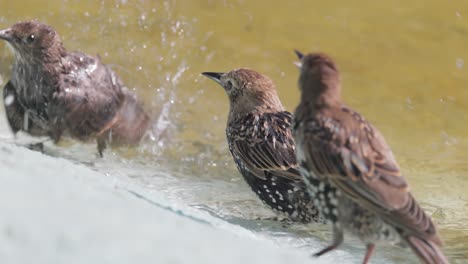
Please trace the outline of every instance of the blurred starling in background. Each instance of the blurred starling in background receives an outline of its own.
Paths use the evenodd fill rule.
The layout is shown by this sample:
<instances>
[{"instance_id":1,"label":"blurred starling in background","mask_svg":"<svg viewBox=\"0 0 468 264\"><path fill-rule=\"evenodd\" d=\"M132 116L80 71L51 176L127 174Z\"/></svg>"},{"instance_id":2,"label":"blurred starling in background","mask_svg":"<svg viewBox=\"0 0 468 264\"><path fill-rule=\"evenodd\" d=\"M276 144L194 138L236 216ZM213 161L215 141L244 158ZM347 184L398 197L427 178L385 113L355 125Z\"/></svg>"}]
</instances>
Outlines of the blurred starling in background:
<instances>
[{"instance_id":1,"label":"blurred starling in background","mask_svg":"<svg viewBox=\"0 0 468 264\"><path fill-rule=\"evenodd\" d=\"M290 220L302 222L324 222L319 217L300 174L297 167L294 142L291 132L292 115L284 109L277 95L274 83L267 77L250 69L239 69L224 73L204 72L203 75L215 81L223 87L229 98L230 106L226 131L229 148L239 171L245 180L262 201L275 211L287 215Z\"/></svg>"},{"instance_id":2,"label":"blurred starling in background","mask_svg":"<svg viewBox=\"0 0 468 264\"><path fill-rule=\"evenodd\" d=\"M324 54L311 54L303 56L300 52L296 52L300 60L301 73L299 79L299 85L301 92L301 101L295 112L293 132L297 145L297 157L311 195L316 201L317 207L324 217L332 222L334 235L332 244L317 254L318 256L336 248L344 241L343 231L348 231L358 236L367 246L367 251L363 262L367 264L377 241L398 242L409 245L424 263L449 263L441 250L442 243L431 219L418 204L410 192L408 186L390 149L380 132L359 114L346 106L341 99L341 82L337 67L330 57ZM329 192L323 192L327 187Z\"/></svg>"},{"instance_id":3,"label":"blurred starling in background","mask_svg":"<svg viewBox=\"0 0 468 264\"><path fill-rule=\"evenodd\" d=\"M78 52L70 52L66 51L58 34L50 26L34 21L16 23L11 27L0 31L0 39L6 40L14 52L15 58L11 78L4 88L3 95L8 122L15 135L20 129L34 136L47 136L58 142L63 135L67 134L74 138L85 141L96 137L100 156L108 143L115 145L130 145L137 144L144 135L149 125L149 117L134 95L123 84L119 78L110 68L102 63L99 57L94 57Z\"/></svg>"}]
</instances>

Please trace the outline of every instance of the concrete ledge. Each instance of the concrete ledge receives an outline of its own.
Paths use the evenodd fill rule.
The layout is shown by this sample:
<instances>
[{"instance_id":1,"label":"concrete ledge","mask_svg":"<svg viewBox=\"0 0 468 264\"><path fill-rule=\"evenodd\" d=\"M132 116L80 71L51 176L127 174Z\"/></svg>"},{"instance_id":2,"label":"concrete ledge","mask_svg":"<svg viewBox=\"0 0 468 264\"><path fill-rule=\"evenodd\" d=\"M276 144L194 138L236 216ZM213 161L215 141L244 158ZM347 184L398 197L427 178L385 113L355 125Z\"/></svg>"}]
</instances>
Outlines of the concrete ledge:
<instances>
[{"instance_id":1,"label":"concrete ledge","mask_svg":"<svg viewBox=\"0 0 468 264\"><path fill-rule=\"evenodd\" d=\"M0 142L0 258L2 263L224 263L270 263L325 263L327 258L313 260L304 252L292 249L282 248L268 241L263 241L247 235L238 235L216 227L209 222L160 205L152 200L151 195L122 180L103 175L88 168L60 158L54 158L13 145Z\"/></svg>"}]
</instances>

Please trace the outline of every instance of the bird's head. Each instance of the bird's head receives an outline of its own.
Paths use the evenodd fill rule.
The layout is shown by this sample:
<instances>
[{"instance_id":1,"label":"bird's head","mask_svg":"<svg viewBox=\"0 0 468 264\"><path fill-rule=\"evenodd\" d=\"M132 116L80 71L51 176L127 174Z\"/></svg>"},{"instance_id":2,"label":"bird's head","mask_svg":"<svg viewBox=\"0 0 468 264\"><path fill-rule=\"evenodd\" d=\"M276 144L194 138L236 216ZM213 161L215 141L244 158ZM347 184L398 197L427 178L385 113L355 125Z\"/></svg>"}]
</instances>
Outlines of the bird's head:
<instances>
[{"instance_id":1,"label":"bird's head","mask_svg":"<svg viewBox=\"0 0 468 264\"><path fill-rule=\"evenodd\" d=\"M304 101L320 104L326 104L339 103L341 100L341 84L340 75L337 67L333 60L327 55L323 53L312 53L304 55L304 54L296 50L296 54L300 61L298 65L300 69L299 86L302 93L303 102Z\"/></svg>"},{"instance_id":2,"label":"bird's head","mask_svg":"<svg viewBox=\"0 0 468 264\"><path fill-rule=\"evenodd\" d=\"M34 21L27 21L23 22L19 22L8 28L0 31L0 39L6 40L12 48L16 56L27 61L34 61L36 60L47 61L47 59L59 56L64 52L64 49L60 38L54 29L47 25Z\"/></svg>"},{"instance_id":3,"label":"bird's head","mask_svg":"<svg viewBox=\"0 0 468 264\"><path fill-rule=\"evenodd\" d=\"M236 69L226 73L212 72L204 72L203 75L213 80L223 87L229 98L231 109L235 114L245 114L256 110L261 111L283 111L284 109L278 97L275 86L270 78L253 70L242 68L240 69Z\"/></svg>"}]
</instances>

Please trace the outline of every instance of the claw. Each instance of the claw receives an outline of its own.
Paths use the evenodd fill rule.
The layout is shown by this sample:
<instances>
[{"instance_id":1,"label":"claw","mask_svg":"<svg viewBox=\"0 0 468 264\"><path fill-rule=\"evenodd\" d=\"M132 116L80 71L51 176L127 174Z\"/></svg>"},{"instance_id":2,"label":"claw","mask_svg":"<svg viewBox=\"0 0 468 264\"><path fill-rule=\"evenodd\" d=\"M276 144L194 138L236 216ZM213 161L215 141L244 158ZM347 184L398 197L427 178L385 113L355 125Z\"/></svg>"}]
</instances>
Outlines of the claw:
<instances>
[{"instance_id":1,"label":"claw","mask_svg":"<svg viewBox=\"0 0 468 264\"><path fill-rule=\"evenodd\" d=\"M336 223L333 227L333 240L332 244L320 251L314 254L315 257L318 257L335 249L340 245L341 245L344 239L343 231L340 229L336 227Z\"/></svg>"}]
</instances>

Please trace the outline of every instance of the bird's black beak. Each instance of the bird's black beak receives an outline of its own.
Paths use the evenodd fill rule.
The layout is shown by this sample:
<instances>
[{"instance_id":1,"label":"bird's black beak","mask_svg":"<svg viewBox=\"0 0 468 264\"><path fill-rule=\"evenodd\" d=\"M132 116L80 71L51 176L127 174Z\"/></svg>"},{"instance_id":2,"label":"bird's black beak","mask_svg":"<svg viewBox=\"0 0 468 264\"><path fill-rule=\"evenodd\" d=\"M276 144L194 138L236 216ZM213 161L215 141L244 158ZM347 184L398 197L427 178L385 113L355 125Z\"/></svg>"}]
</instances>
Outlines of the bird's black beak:
<instances>
[{"instance_id":1,"label":"bird's black beak","mask_svg":"<svg viewBox=\"0 0 468 264\"><path fill-rule=\"evenodd\" d=\"M0 39L2 39L8 41L12 41L13 39L12 30L10 28L6 28L8 29L0 30Z\"/></svg>"},{"instance_id":2,"label":"bird's black beak","mask_svg":"<svg viewBox=\"0 0 468 264\"><path fill-rule=\"evenodd\" d=\"M303 56L304 57L303 53L295 49L294 51L299 59L300 60L302 60Z\"/></svg>"},{"instance_id":3,"label":"bird's black beak","mask_svg":"<svg viewBox=\"0 0 468 264\"><path fill-rule=\"evenodd\" d=\"M224 73L214 72L204 72L201 74L208 78L213 80L219 84L221 84L221 78L223 74L224 76Z\"/></svg>"},{"instance_id":4,"label":"bird's black beak","mask_svg":"<svg viewBox=\"0 0 468 264\"><path fill-rule=\"evenodd\" d=\"M300 69L302 66L302 58L304 57L303 53L295 49L294 51L299 59L299 61L298 62L294 62L295 65Z\"/></svg>"}]
</instances>

